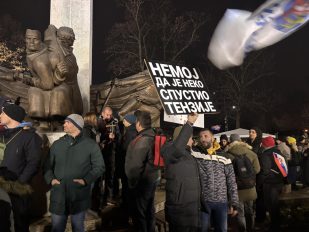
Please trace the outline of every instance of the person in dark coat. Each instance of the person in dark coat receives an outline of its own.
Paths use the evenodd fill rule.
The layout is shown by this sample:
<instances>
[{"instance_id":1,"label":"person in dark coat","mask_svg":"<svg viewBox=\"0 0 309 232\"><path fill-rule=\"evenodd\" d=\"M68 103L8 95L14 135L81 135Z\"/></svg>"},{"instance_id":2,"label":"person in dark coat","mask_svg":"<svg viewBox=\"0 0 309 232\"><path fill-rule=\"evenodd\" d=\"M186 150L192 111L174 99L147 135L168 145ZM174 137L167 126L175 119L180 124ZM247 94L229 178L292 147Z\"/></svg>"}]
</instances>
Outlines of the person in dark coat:
<instances>
[{"instance_id":1,"label":"person in dark coat","mask_svg":"<svg viewBox=\"0 0 309 232\"><path fill-rule=\"evenodd\" d=\"M262 138L262 131L258 127L254 127L249 130L249 137L246 142L246 143L252 147L252 151L258 155L259 156L262 152L261 144Z\"/></svg>"},{"instance_id":2,"label":"person in dark coat","mask_svg":"<svg viewBox=\"0 0 309 232\"><path fill-rule=\"evenodd\" d=\"M275 146L275 142L273 138L269 136L270 137L263 138L262 143L263 148L265 149L259 158L261 169L260 173L257 176L257 186L258 198L256 204L256 223L262 223L266 218L266 211L268 211L270 215L271 221L271 226L270 231L280 231L280 215L279 198L284 182L284 178L276 164L274 156L276 154L280 155L284 159L281 153Z\"/></svg>"},{"instance_id":3,"label":"person in dark coat","mask_svg":"<svg viewBox=\"0 0 309 232\"><path fill-rule=\"evenodd\" d=\"M90 207L91 186L97 178L103 174L104 170L104 163L100 149L96 142L91 139L86 137L81 133L84 123L83 119L80 115L72 114L66 118L64 125L64 132L67 134L54 142L50 149L50 153L45 168L45 179L47 183L51 185L50 208L52 215L52 231L65 231L68 216L71 215L72 231L84 231L84 222L86 210Z\"/></svg>"},{"instance_id":4,"label":"person in dark coat","mask_svg":"<svg viewBox=\"0 0 309 232\"><path fill-rule=\"evenodd\" d=\"M106 171L104 177L104 190L103 197L101 205L103 207L107 205L107 202L114 203L119 193L119 181L116 175L116 165L118 164L117 149L120 143L121 136L118 124L118 119L113 116L113 111L111 107L107 106L102 109L100 117L98 119L98 130L100 133L100 144L101 150L106 167ZM96 188L97 184L93 187Z\"/></svg>"},{"instance_id":5,"label":"person in dark coat","mask_svg":"<svg viewBox=\"0 0 309 232\"><path fill-rule=\"evenodd\" d=\"M128 179L128 183L130 195L130 210L132 210L133 217L133 221L136 231L146 231L151 232L155 231L154 202L155 190L159 180L159 170L154 165L154 138L155 134L151 127L151 117L149 113L141 111L135 111L136 121L136 129L138 132L136 139L132 140L127 149L125 164L125 172Z\"/></svg>"},{"instance_id":6,"label":"person in dark coat","mask_svg":"<svg viewBox=\"0 0 309 232\"><path fill-rule=\"evenodd\" d=\"M29 231L29 225L30 195L32 191L30 184L31 179L37 172L39 167L40 159L42 152L41 147L42 141L38 134L35 133L35 129L30 127L30 124L23 121L26 114L23 108L14 104L6 104L3 108L0 117L1 124L5 126L5 129L0 131L0 167L5 168L14 176L12 180L8 182L5 180L11 187L8 193L10 196L14 215L15 231ZM1 174L0 172L0 177L4 177Z\"/></svg>"},{"instance_id":7,"label":"person in dark coat","mask_svg":"<svg viewBox=\"0 0 309 232\"><path fill-rule=\"evenodd\" d=\"M169 224L169 231L174 232L199 231L201 228L201 212L207 210L205 204L202 208L201 197L201 190L197 160L191 155L191 148L193 143L192 136L193 131L192 126L197 119L197 115L191 116L189 114L187 123L182 128L177 127L174 132L174 141L166 143L161 149L161 153L164 159L165 165L166 191L165 213L166 219Z\"/></svg>"},{"instance_id":8,"label":"person in dark coat","mask_svg":"<svg viewBox=\"0 0 309 232\"><path fill-rule=\"evenodd\" d=\"M122 199L122 203L121 205L125 208L127 208L129 199L128 198L128 181L125 172L125 165L126 153L129 145L131 141L135 139L137 135L136 124L135 126L136 118L134 114L128 114L124 116L123 122L125 129L124 133L121 140L121 144L119 152L120 160L119 171L119 175L121 179L122 185L122 193L121 195Z\"/></svg>"}]
</instances>

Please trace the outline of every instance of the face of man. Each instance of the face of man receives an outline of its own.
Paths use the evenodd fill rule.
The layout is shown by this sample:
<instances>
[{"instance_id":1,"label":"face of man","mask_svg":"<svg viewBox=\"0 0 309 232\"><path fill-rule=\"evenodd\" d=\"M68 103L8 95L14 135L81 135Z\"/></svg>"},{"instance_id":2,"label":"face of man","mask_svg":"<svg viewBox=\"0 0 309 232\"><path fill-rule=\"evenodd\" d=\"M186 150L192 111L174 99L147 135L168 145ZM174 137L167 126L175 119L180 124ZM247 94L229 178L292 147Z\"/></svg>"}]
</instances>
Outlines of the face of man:
<instances>
[{"instance_id":1,"label":"face of man","mask_svg":"<svg viewBox=\"0 0 309 232\"><path fill-rule=\"evenodd\" d=\"M11 118L7 116L3 111L0 115L0 123L3 125L7 125L13 120Z\"/></svg>"},{"instance_id":2,"label":"face of man","mask_svg":"<svg viewBox=\"0 0 309 232\"><path fill-rule=\"evenodd\" d=\"M255 130L251 129L249 131L249 138L253 141L257 136L257 134Z\"/></svg>"},{"instance_id":3,"label":"face of man","mask_svg":"<svg viewBox=\"0 0 309 232\"><path fill-rule=\"evenodd\" d=\"M102 111L101 115L104 120L106 121L110 121L112 119L112 115L113 113L111 109L107 108L103 111Z\"/></svg>"},{"instance_id":4,"label":"face of man","mask_svg":"<svg viewBox=\"0 0 309 232\"><path fill-rule=\"evenodd\" d=\"M26 47L28 51L35 52L40 50L41 48L41 40L40 36L37 32L33 31L34 32L30 31L32 32L27 32L25 42L26 40Z\"/></svg>"},{"instance_id":5,"label":"face of man","mask_svg":"<svg viewBox=\"0 0 309 232\"><path fill-rule=\"evenodd\" d=\"M200 143L207 149L211 148L212 146L213 140L213 136L211 132L206 130L207 131L204 131L200 132L199 139L200 139Z\"/></svg>"},{"instance_id":6,"label":"face of man","mask_svg":"<svg viewBox=\"0 0 309 232\"><path fill-rule=\"evenodd\" d=\"M78 130L73 123L67 120L65 120L64 125L64 132L71 135L72 134L76 132Z\"/></svg>"}]
</instances>

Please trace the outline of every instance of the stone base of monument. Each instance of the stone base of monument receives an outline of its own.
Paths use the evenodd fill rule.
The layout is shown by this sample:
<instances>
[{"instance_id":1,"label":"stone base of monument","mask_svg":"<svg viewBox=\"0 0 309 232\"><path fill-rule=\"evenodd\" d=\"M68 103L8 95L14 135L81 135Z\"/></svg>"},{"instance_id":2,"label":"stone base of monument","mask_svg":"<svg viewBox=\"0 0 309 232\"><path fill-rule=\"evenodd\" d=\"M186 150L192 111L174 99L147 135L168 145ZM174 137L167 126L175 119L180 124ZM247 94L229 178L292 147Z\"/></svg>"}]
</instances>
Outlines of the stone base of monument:
<instances>
[{"instance_id":1,"label":"stone base of monument","mask_svg":"<svg viewBox=\"0 0 309 232\"><path fill-rule=\"evenodd\" d=\"M87 212L85 222L85 231L98 231L101 226L101 218L95 213L90 210L88 211ZM51 217L49 216L47 216L31 224L29 230L31 232L43 232L50 231L51 229ZM65 232L71 232L72 230L71 226L70 217L69 219L66 228Z\"/></svg>"}]
</instances>

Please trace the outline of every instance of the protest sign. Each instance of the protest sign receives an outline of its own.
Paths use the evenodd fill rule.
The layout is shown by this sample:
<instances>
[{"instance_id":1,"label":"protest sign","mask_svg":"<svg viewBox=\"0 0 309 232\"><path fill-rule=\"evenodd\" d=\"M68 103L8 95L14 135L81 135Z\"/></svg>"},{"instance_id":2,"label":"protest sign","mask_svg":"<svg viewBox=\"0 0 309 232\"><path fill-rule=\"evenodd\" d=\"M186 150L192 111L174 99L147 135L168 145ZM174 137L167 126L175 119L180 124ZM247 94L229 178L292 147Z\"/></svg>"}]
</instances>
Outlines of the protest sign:
<instances>
[{"instance_id":1,"label":"protest sign","mask_svg":"<svg viewBox=\"0 0 309 232\"><path fill-rule=\"evenodd\" d=\"M155 85L162 104L165 111L168 115L188 114L192 112L196 112L202 114L212 114L217 112L210 97L203 79L197 68L192 68L190 67L157 62L145 61L147 67L151 77Z\"/></svg>"}]
</instances>

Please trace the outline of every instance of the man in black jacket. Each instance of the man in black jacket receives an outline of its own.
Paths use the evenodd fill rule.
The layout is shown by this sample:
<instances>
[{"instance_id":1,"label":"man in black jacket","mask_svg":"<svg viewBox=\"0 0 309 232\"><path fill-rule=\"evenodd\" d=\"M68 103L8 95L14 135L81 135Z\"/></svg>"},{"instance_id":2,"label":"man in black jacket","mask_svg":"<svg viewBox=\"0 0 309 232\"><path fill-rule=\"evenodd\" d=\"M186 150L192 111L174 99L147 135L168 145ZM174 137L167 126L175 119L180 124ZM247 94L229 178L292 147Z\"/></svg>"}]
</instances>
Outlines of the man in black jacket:
<instances>
[{"instance_id":1,"label":"man in black jacket","mask_svg":"<svg viewBox=\"0 0 309 232\"><path fill-rule=\"evenodd\" d=\"M164 159L165 165L166 189L166 196L165 209L166 219L169 223L169 228L171 232L180 232L199 231L201 228L201 215L202 211L206 211L206 206L202 207L201 200L201 190L197 160L191 155L191 148L193 143L192 136L193 131L192 126L196 120L198 115L194 114L195 115L189 115L187 123L183 127L178 135L177 131L179 132L178 128L175 129L173 142L166 143L161 149L161 153Z\"/></svg>"},{"instance_id":2,"label":"man in black jacket","mask_svg":"<svg viewBox=\"0 0 309 232\"><path fill-rule=\"evenodd\" d=\"M6 104L3 108L0 117L1 124L5 125L6 129L0 132L1 150L4 157L0 157L0 167L4 168L11 173L11 181L7 181L0 173L0 178L8 184L12 186L11 192L8 192L11 198L14 215L15 231L29 231L29 196L32 190L29 184L32 178L38 169L41 155L41 139L38 134L36 134L34 129L28 126L24 123L22 123L26 114L23 108L14 104Z\"/></svg>"},{"instance_id":3,"label":"man in black jacket","mask_svg":"<svg viewBox=\"0 0 309 232\"><path fill-rule=\"evenodd\" d=\"M154 211L154 199L155 191L159 178L159 170L154 165L154 156L153 152L154 148L154 132L151 127L151 118L149 113L141 111L135 112L136 120L136 129L138 133L136 138L129 144L126 155L125 166L125 172L127 176L132 205L131 208L133 215L133 221L136 231L146 231L151 232L155 230Z\"/></svg>"},{"instance_id":4,"label":"man in black jacket","mask_svg":"<svg viewBox=\"0 0 309 232\"><path fill-rule=\"evenodd\" d=\"M281 153L275 146L275 141L271 136L262 139L262 147L265 149L259 158L261 169L260 173L257 176L257 186L258 198L256 204L257 215L256 216L256 220L258 223L263 221L266 217L266 211L269 211L271 220L271 227L270 231L280 231L280 217L279 198L284 182L284 178L280 170L277 165L274 156L278 155L282 156L282 159L284 159Z\"/></svg>"}]
</instances>

